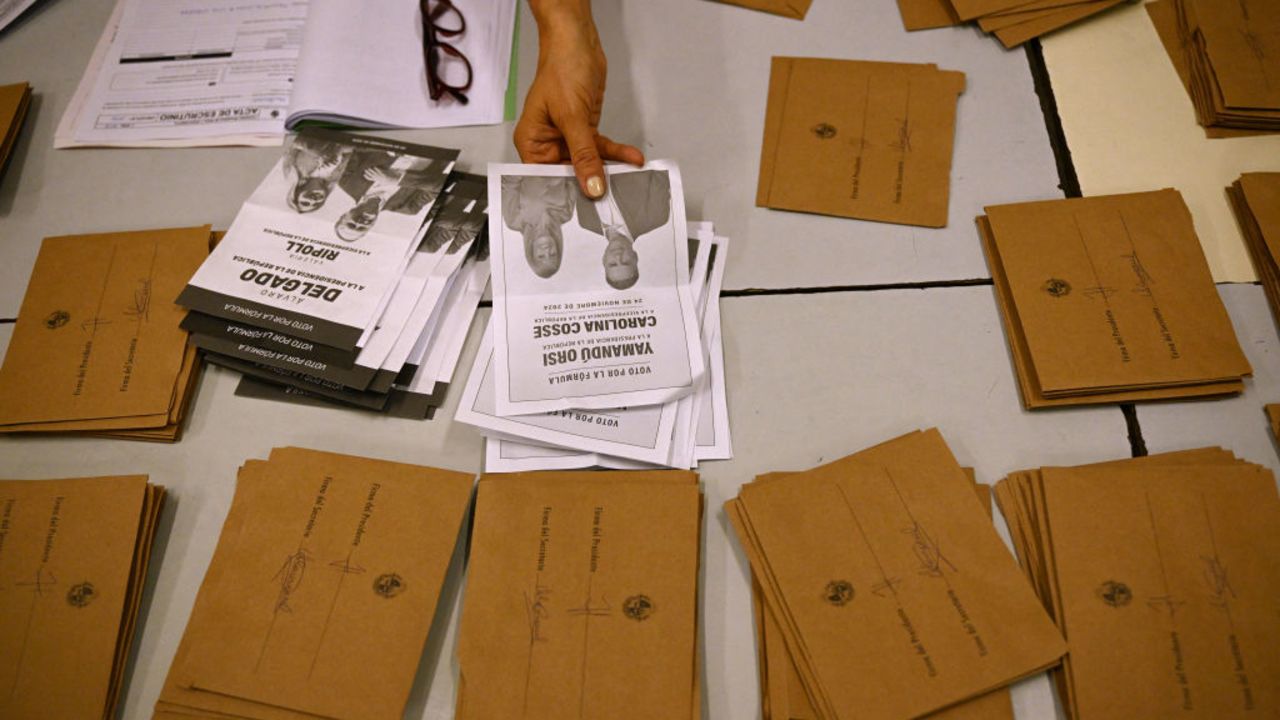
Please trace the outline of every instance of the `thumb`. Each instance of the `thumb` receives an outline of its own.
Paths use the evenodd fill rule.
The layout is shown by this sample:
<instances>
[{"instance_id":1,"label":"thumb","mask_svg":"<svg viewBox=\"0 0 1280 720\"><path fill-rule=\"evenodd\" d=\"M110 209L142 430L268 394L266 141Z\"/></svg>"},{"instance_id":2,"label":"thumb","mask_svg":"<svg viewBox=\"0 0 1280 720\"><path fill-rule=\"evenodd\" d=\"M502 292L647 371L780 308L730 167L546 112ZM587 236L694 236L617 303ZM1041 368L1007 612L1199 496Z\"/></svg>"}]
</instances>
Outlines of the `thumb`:
<instances>
[{"instance_id":1,"label":"thumb","mask_svg":"<svg viewBox=\"0 0 1280 720\"><path fill-rule=\"evenodd\" d=\"M581 119L576 118L567 120L561 129L581 189L586 196L592 199L598 199L604 195L606 188L603 162L597 148L595 131L590 125Z\"/></svg>"}]
</instances>

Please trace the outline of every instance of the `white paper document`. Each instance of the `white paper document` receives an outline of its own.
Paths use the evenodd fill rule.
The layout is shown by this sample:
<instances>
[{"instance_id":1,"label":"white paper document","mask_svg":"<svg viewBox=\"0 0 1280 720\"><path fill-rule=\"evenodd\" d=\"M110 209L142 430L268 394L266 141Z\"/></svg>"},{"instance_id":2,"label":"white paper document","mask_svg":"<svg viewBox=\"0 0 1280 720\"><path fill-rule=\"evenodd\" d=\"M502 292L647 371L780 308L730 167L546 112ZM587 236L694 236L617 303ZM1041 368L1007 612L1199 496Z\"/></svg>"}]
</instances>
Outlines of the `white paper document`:
<instances>
[{"instance_id":1,"label":"white paper document","mask_svg":"<svg viewBox=\"0 0 1280 720\"><path fill-rule=\"evenodd\" d=\"M704 370L696 309L689 276L688 243L679 167L668 161L655 161L642 168L608 166L610 191L603 200L591 202L580 191L570 166L489 165L489 197L496 207L489 220L493 273L494 372L496 414L506 416L575 409L596 410L661 404L692 394Z\"/></svg>"},{"instance_id":2,"label":"white paper document","mask_svg":"<svg viewBox=\"0 0 1280 720\"><path fill-rule=\"evenodd\" d=\"M252 137L269 138L278 143L283 132L307 10L306 0L245 3L241 0L121 0L101 53L96 53L63 122L70 121L71 138L63 136L59 145L142 144L158 140L215 140Z\"/></svg>"}]
</instances>

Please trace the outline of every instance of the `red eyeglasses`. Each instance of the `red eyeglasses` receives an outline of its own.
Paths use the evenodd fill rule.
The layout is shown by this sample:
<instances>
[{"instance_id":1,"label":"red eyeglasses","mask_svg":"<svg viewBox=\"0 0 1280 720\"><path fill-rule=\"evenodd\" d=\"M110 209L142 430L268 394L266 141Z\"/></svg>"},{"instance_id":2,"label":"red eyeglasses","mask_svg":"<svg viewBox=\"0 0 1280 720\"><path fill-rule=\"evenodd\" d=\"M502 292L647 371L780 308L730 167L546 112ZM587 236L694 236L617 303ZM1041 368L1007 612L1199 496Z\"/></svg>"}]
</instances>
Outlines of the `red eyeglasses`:
<instances>
[{"instance_id":1,"label":"red eyeglasses","mask_svg":"<svg viewBox=\"0 0 1280 720\"><path fill-rule=\"evenodd\" d=\"M464 106L468 101L466 94L472 83L473 76L471 63L466 56L448 41L463 35L466 29L465 19L460 10L449 0L420 0L423 23L423 45L429 94L432 100L438 100L447 93ZM465 82L457 83L446 79L442 73L442 67L458 65L465 70ZM456 71L448 74L454 77L463 73Z\"/></svg>"}]
</instances>

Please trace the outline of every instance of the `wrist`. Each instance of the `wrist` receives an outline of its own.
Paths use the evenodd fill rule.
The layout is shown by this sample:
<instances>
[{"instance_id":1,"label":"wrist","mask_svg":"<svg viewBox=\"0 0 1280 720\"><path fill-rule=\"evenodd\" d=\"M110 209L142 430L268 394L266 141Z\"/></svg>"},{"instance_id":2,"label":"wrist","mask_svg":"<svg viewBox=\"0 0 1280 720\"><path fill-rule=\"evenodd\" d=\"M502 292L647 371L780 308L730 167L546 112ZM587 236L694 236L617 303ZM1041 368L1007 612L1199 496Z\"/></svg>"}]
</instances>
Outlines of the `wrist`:
<instances>
[{"instance_id":1,"label":"wrist","mask_svg":"<svg viewBox=\"0 0 1280 720\"><path fill-rule=\"evenodd\" d=\"M591 0L529 0L530 8L538 28L540 48L544 50L565 45L578 45L599 46L599 40L591 13Z\"/></svg>"}]
</instances>

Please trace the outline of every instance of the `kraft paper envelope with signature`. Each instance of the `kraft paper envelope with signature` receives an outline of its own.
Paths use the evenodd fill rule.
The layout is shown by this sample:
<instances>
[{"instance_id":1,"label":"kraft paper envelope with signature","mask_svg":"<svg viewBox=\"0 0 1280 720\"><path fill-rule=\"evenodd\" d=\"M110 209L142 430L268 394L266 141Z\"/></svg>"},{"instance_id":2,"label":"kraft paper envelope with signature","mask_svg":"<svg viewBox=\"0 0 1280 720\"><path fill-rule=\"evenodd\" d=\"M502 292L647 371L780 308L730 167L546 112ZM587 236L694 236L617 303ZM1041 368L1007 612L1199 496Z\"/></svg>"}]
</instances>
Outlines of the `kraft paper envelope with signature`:
<instances>
[{"instance_id":1,"label":"kraft paper envelope with signature","mask_svg":"<svg viewBox=\"0 0 1280 720\"><path fill-rule=\"evenodd\" d=\"M1280 502L1273 473L1215 447L1079 467L1017 471L998 484L995 493L1028 577L1065 634L1072 650L1055 678L1068 716L1088 720L1145 716L1201 718L1264 717L1280 713L1280 626L1275 623L1275 597L1280 588Z\"/></svg>"},{"instance_id":2,"label":"kraft paper envelope with signature","mask_svg":"<svg viewBox=\"0 0 1280 720\"><path fill-rule=\"evenodd\" d=\"M146 475L52 480L0 480L0 688L0 717L13 720L65 720L115 717L146 578L156 523L164 498L164 488L148 484Z\"/></svg>"},{"instance_id":3,"label":"kraft paper envelope with signature","mask_svg":"<svg viewBox=\"0 0 1280 720\"><path fill-rule=\"evenodd\" d=\"M942 227L947 225L951 166L957 101L966 84L962 72L940 70L933 65L785 57L773 57L756 202L757 206L911 225Z\"/></svg>"},{"instance_id":4,"label":"kraft paper envelope with signature","mask_svg":"<svg viewBox=\"0 0 1280 720\"><path fill-rule=\"evenodd\" d=\"M93 432L140 439L175 440L198 373L197 353L186 345L187 333L178 326L186 311L171 302L207 254L211 229L205 227L46 238L41 246L0 375L0 432Z\"/></svg>"},{"instance_id":5,"label":"kraft paper envelope with signature","mask_svg":"<svg viewBox=\"0 0 1280 720\"><path fill-rule=\"evenodd\" d=\"M784 638L774 610L769 607L758 582L753 578L753 605L756 622L757 651L760 665L762 712L764 720L816 720L819 716L813 707L794 661L786 647ZM930 720L1013 720L1013 706L1008 688L1003 688L925 716ZM991 486L975 483L972 468L963 468L971 480L981 505L991 515ZM767 478L771 481L791 476L791 473L774 473L756 480Z\"/></svg>"},{"instance_id":6,"label":"kraft paper envelope with signature","mask_svg":"<svg viewBox=\"0 0 1280 720\"><path fill-rule=\"evenodd\" d=\"M773 611L816 718L917 718L989 693L1057 663L1067 647L1006 550L976 498L973 487L936 430L913 433L814 470L782 478L765 476L747 486L725 506L768 605ZM998 697L990 701L994 713L1003 711Z\"/></svg>"},{"instance_id":7,"label":"kraft paper envelope with signature","mask_svg":"<svg viewBox=\"0 0 1280 720\"><path fill-rule=\"evenodd\" d=\"M676 471L631 472L546 472L482 477L479 486L457 654L461 675L456 714L459 720L475 718L697 718L701 710L697 680L696 611L702 500L695 473Z\"/></svg>"},{"instance_id":8,"label":"kraft paper envelope with signature","mask_svg":"<svg viewBox=\"0 0 1280 720\"><path fill-rule=\"evenodd\" d=\"M242 470L231 510L158 704L158 712L190 712L268 719L316 716L342 719L401 718L471 493L473 475L295 448L274 449L268 462L249 462Z\"/></svg>"},{"instance_id":9,"label":"kraft paper envelope with signature","mask_svg":"<svg viewBox=\"0 0 1280 720\"><path fill-rule=\"evenodd\" d=\"M1243 390L1241 378L1252 373L1211 276L1188 211L1177 191L1168 189L1151 192L992 206L978 221L1026 408L1224 394Z\"/></svg>"}]
</instances>

